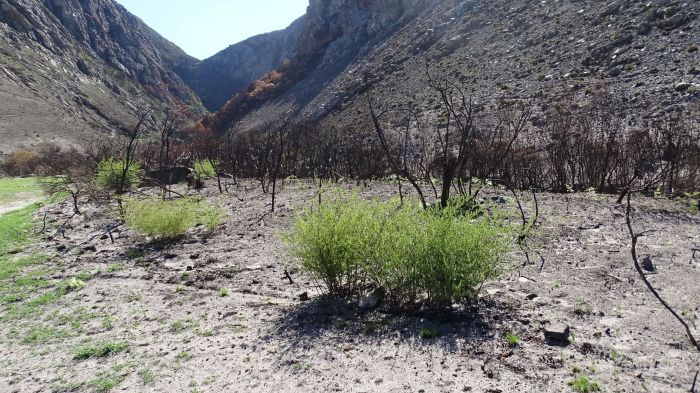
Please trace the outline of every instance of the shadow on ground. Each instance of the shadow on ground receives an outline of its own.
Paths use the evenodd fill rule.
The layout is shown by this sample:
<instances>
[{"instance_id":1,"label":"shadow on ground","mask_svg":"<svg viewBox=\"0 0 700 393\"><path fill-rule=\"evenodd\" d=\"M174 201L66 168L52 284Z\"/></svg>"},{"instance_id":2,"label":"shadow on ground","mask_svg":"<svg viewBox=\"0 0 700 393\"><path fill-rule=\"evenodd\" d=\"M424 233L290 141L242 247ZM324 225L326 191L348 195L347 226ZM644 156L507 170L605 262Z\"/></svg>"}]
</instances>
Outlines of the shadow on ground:
<instances>
[{"instance_id":1,"label":"shadow on ground","mask_svg":"<svg viewBox=\"0 0 700 393\"><path fill-rule=\"evenodd\" d=\"M478 351L480 345L495 338L501 341L501 337L506 329L507 321L513 320L513 311L508 305L489 300L482 300L480 304L462 307L451 312L438 313L426 311L407 312L393 309L385 305L370 311L359 310L354 302L327 296L322 296L291 308L276 321L266 338L280 341L282 352L293 352L296 348L335 345L386 345L391 342L395 346L426 347L452 353L469 346Z\"/></svg>"}]
</instances>

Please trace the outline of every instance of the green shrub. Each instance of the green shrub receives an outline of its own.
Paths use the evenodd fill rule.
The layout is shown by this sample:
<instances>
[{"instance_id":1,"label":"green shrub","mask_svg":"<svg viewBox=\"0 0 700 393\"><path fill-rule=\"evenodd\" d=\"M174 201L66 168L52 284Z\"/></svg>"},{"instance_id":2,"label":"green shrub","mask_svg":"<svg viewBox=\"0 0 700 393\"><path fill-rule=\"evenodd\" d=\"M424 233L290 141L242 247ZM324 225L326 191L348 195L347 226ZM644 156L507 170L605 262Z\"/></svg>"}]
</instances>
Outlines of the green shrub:
<instances>
[{"instance_id":1,"label":"green shrub","mask_svg":"<svg viewBox=\"0 0 700 393\"><path fill-rule=\"evenodd\" d=\"M96 180L97 185L103 188L115 191L119 191L121 178L124 174L125 165L125 161L112 158L108 158L100 162L97 169ZM140 164L136 162L131 162L124 178L124 182L122 191L128 190L138 185L141 180L143 172Z\"/></svg>"},{"instance_id":2,"label":"green shrub","mask_svg":"<svg viewBox=\"0 0 700 393\"><path fill-rule=\"evenodd\" d=\"M423 210L415 200L401 204L396 199L386 202L360 200L355 196L347 197L337 196L299 216L288 239L292 254L301 262L301 267L327 286L332 294L356 294L370 287L383 287L390 298L400 302L424 301L435 307L443 307L473 298L484 281L496 277L500 272L500 259L507 250L508 230L498 225L494 220L484 216L476 217L453 204L442 210Z\"/></svg>"},{"instance_id":3,"label":"green shrub","mask_svg":"<svg viewBox=\"0 0 700 393\"><path fill-rule=\"evenodd\" d=\"M368 253L377 241L376 237L381 224L377 218L385 208L379 204L360 200L354 197L344 200L338 199L332 200L304 213L296 220L293 230L288 239L293 255L298 258L304 270L308 271L318 280L324 283L332 294L350 294L363 289L369 284L366 273L369 257Z\"/></svg>"},{"instance_id":4,"label":"green shrub","mask_svg":"<svg viewBox=\"0 0 700 393\"><path fill-rule=\"evenodd\" d=\"M139 200L133 198L126 201L125 217L127 224L141 233L146 235L164 238L174 238L182 235L190 228L200 224L204 225L211 229L215 227L222 221L224 214L220 207L210 205L198 198L185 198L164 201L158 198Z\"/></svg>"},{"instance_id":5,"label":"green shrub","mask_svg":"<svg viewBox=\"0 0 700 393\"><path fill-rule=\"evenodd\" d=\"M214 165L211 160L196 160L194 163L194 168L193 172L195 179L200 180L204 180L216 177L216 171Z\"/></svg>"}]
</instances>

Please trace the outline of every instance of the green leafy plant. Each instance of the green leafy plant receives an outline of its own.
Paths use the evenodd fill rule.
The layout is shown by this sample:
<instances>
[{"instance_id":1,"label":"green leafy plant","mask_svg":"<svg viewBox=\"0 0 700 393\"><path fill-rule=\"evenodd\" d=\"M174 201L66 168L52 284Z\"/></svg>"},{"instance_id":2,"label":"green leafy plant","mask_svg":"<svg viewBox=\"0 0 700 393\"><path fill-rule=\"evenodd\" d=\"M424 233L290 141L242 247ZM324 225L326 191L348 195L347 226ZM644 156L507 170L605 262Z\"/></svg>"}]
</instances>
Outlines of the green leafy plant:
<instances>
[{"instance_id":1,"label":"green leafy plant","mask_svg":"<svg viewBox=\"0 0 700 393\"><path fill-rule=\"evenodd\" d=\"M501 271L500 260L507 249L509 231L488 217L477 217L460 203L451 203L444 209L424 209L414 200L405 199L403 204L396 199L386 202L361 200L354 195L346 196L339 194L324 203L303 213L298 217L288 238L292 254L300 261L301 267L327 286L330 293L343 295L354 294L371 287L386 288L388 298L401 302L423 301L429 305L440 308L473 298L483 282L497 276Z\"/></svg>"},{"instance_id":2,"label":"green leafy plant","mask_svg":"<svg viewBox=\"0 0 700 393\"><path fill-rule=\"evenodd\" d=\"M208 204L203 200L195 198L184 198L164 201L158 198L150 198L142 200L132 198L127 200L125 212L125 217L127 224L145 235L156 236L167 239L174 238L181 236L190 228L200 224L204 225L211 229L215 227L222 221L224 214L220 207Z\"/></svg>"},{"instance_id":3,"label":"green leafy plant","mask_svg":"<svg viewBox=\"0 0 700 393\"><path fill-rule=\"evenodd\" d=\"M195 179L200 180L200 181L216 177L216 172L215 165L219 165L217 161L205 160L196 160L194 163L193 174Z\"/></svg>"},{"instance_id":4,"label":"green leafy plant","mask_svg":"<svg viewBox=\"0 0 700 393\"><path fill-rule=\"evenodd\" d=\"M125 161L113 158L109 158L102 161L98 164L96 178L96 184L102 188L114 191L118 191L121 186L125 191L137 186L140 183L143 173L141 165L136 162L131 162L127 169ZM123 178L123 184L120 184Z\"/></svg>"},{"instance_id":5,"label":"green leafy plant","mask_svg":"<svg viewBox=\"0 0 700 393\"><path fill-rule=\"evenodd\" d=\"M520 337L515 334L511 332L506 332L505 335L505 339L507 344L512 347L519 345L520 341Z\"/></svg>"},{"instance_id":6,"label":"green leafy plant","mask_svg":"<svg viewBox=\"0 0 700 393\"><path fill-rule=\"evenodd\" d=\"M78 278L74 277L70 279L63 285L63 290L66 294L67 293L80 290L86 286L86 283Z\"/></svg>"},{"instance_id":7,"label":"green leafy plant","mask_svg":"<svg viewBox=\"0 0 700 393\"><path fill-rule=\"evenodd\" d=\"M691 214L697 214L700 210L700 191L695 192L686 192L681 196L680 200L688 205Z\"/></svg>"},{"instance_id":8,"label":"green leafy plant","mask_svg":"<svg viewBox=\"0 0 700 393\"><path fill-rule=\"evenodd\" d=\"M601 391L601 388L597 382L590 380L586 375L580 375L567 384L576 392L581 393L588 393Z\"/></svg>"}]
</instances>

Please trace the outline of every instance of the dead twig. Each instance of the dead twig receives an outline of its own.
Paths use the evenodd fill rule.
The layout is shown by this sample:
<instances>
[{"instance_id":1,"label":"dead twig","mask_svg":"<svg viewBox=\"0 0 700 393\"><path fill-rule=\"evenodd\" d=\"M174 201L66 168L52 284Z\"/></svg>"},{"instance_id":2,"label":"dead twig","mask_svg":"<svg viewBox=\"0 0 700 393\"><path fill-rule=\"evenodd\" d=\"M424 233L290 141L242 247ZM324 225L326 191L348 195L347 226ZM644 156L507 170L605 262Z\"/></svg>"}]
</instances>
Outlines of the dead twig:
<instances>
[{"instance_id":1,"label":"dead twig","mask_svg":"<svg viewBox=\"0 0 700 393\"><path fill-rule=\"evenodd\" d=\"M42 228L37 234L42 234L45 232L46 228L46 224L48 212L46 211L44 212Z\"/></svg>"},{"instance_id":2,"label":"dead twig","mask_svg":"<svg viewBox=\"0 0 700 393\"><path fill-rule=\"evenodd\" d=\"M640 234L635 233L632 223L632 211L631 196L634 192L630 191L626 196L627 201L626 216L627 227L632 240L631 253L635 268L645 285L654 296L682 325L685 329L687 335L694 347L700 352L700 345L692 333L689 326L679 314L662 298L658 292L648 280L639 262L637 251L637 245L639 240L645 233L649 233L649 230Z\"/></svg>"}]
</instances>

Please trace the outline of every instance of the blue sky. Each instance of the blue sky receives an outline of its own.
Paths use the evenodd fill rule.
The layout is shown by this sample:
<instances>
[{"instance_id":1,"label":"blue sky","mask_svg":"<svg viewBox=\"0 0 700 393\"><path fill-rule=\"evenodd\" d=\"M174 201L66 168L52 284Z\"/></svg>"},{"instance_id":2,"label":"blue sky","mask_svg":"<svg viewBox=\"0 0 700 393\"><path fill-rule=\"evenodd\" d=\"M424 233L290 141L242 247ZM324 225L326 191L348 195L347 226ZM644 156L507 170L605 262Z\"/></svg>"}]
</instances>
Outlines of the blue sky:
<instances>
[{"instance_id":1,"label":"blue sky","mask_svg":"<svg viewBox=\"0 0 700 393\"><path fill-rule=\"evenodd\" d=\"M309 0L116 0L166 38L179 46L189 54L200 59L206 58L233 44L255 35L284 28L300 16L304 14Z\"/></svg>"}]
</instances>

